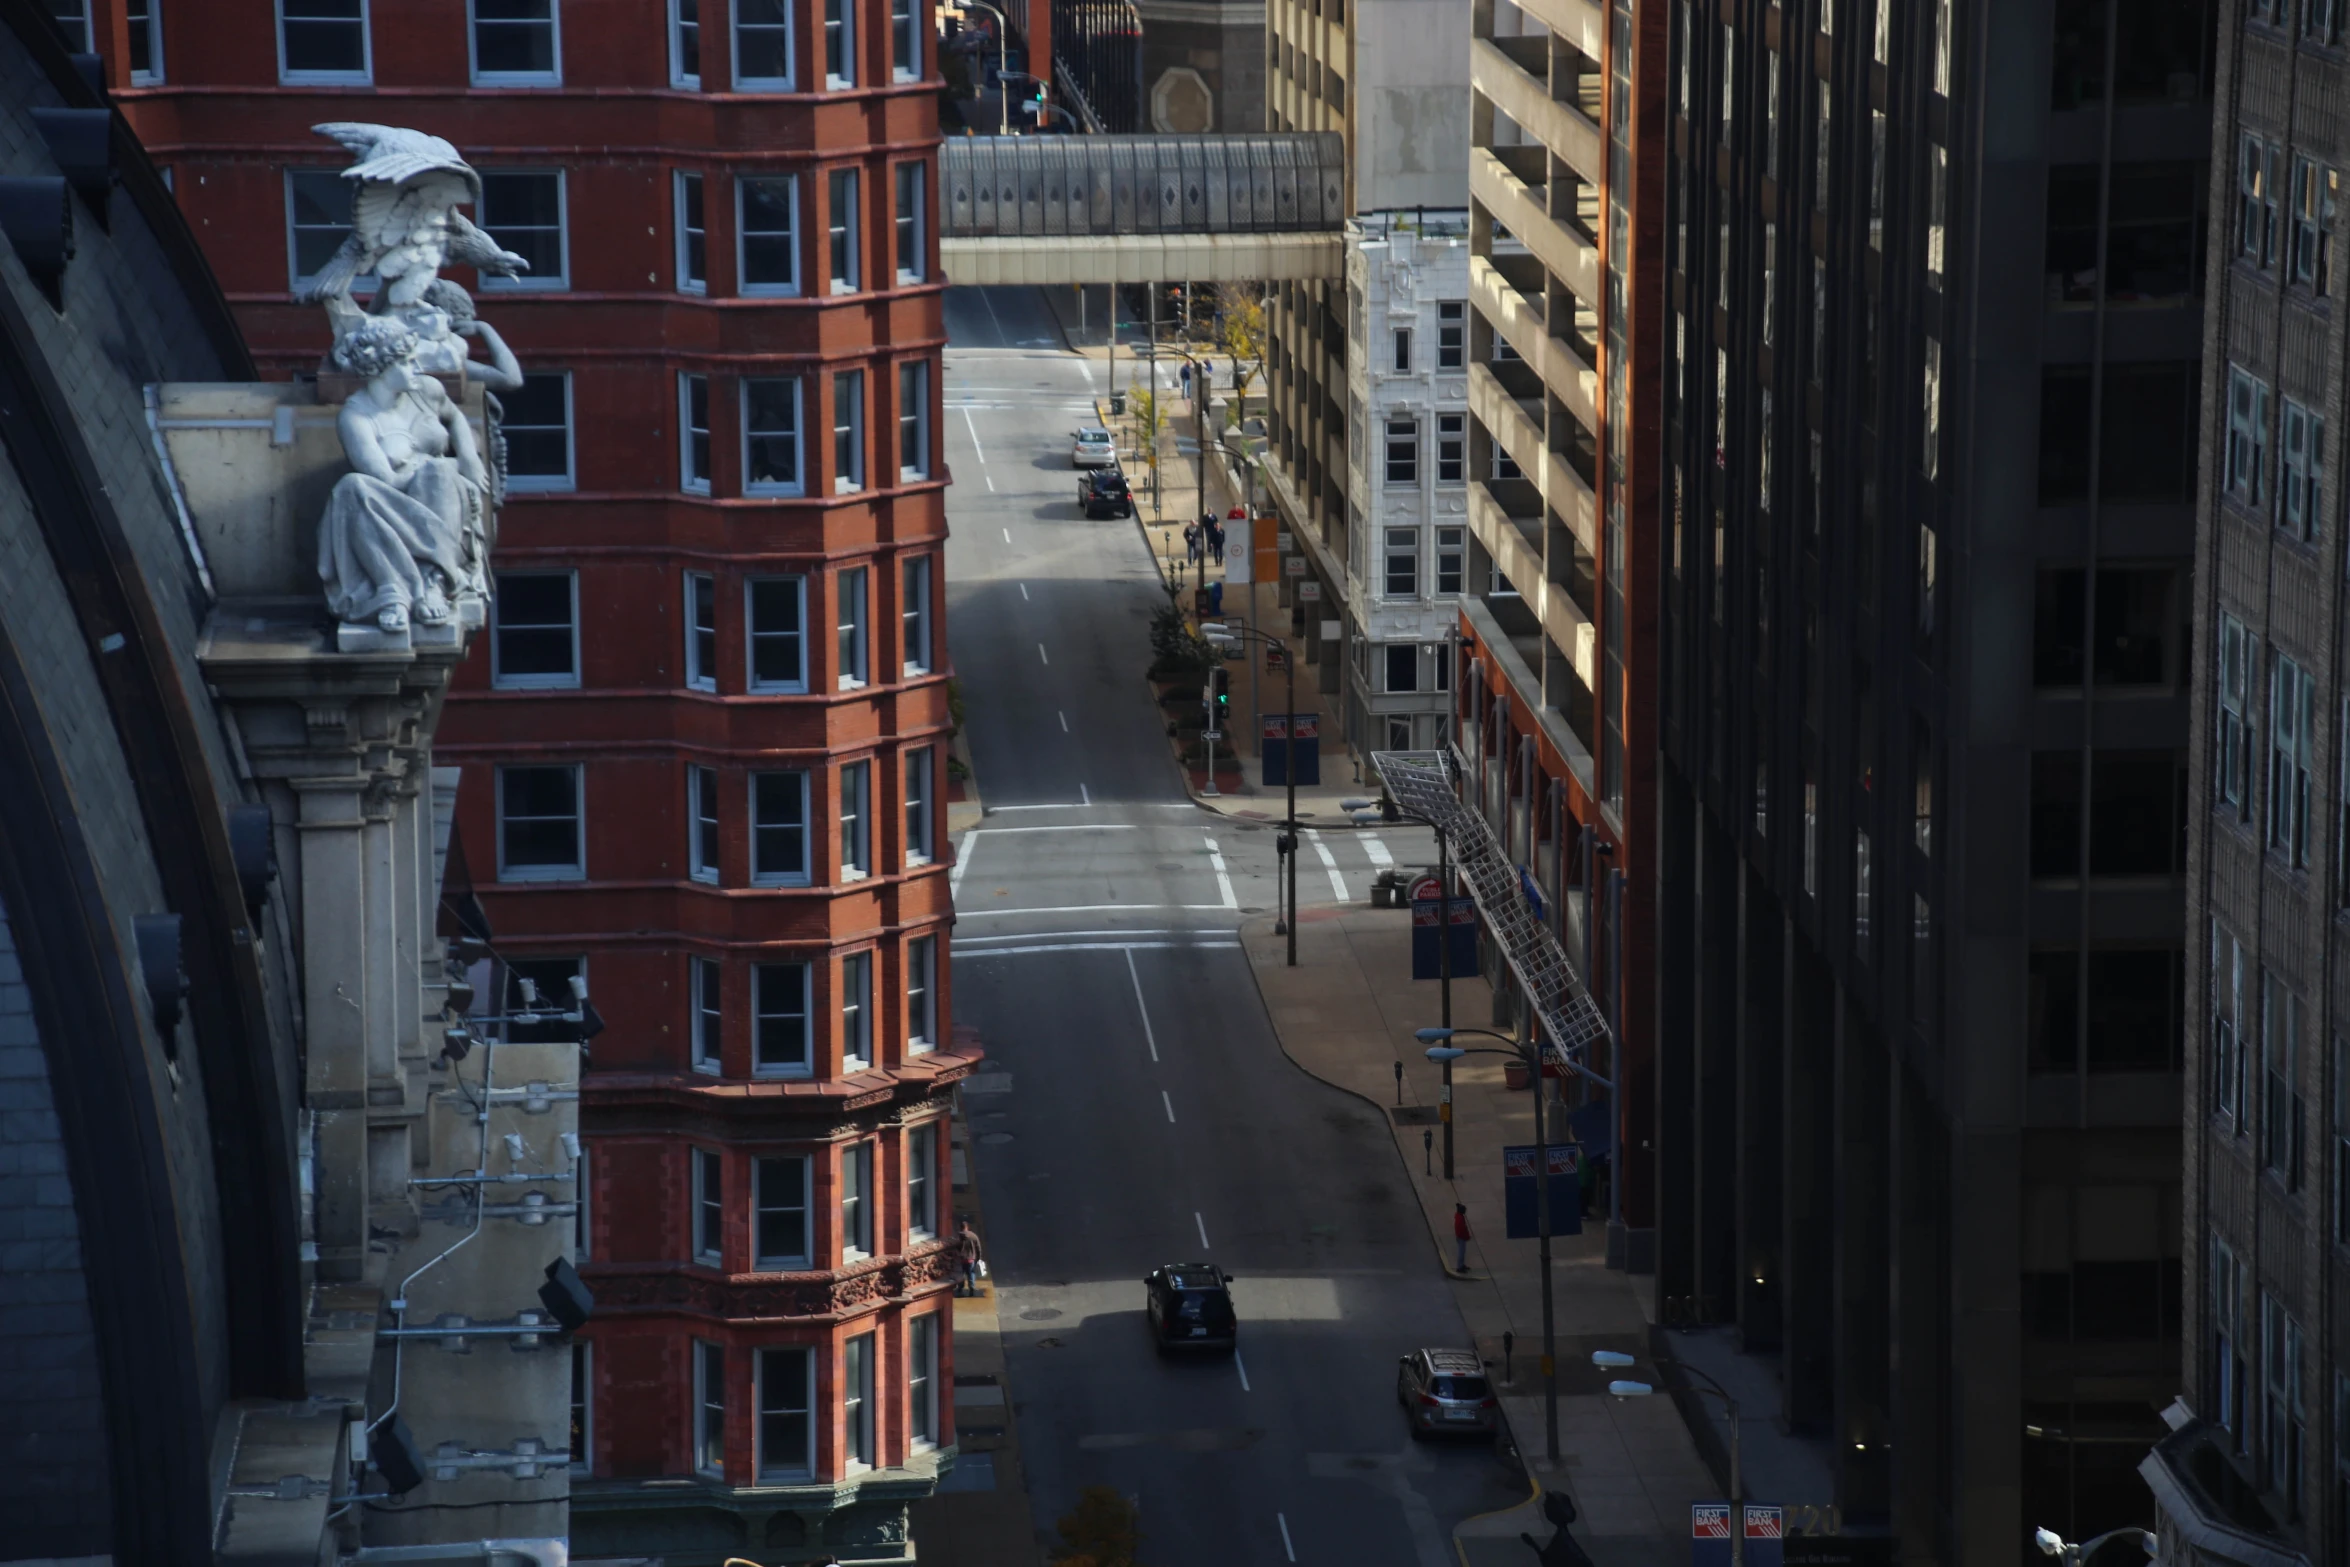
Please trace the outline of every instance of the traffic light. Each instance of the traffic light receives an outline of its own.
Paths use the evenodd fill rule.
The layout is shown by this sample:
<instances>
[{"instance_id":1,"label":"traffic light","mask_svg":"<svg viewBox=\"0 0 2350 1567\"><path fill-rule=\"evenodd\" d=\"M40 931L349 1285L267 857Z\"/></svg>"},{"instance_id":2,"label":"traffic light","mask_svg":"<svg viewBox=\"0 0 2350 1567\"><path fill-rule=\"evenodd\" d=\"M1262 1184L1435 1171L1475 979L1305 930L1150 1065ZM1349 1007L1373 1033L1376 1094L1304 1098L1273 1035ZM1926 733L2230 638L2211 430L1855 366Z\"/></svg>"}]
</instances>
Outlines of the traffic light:
<instances>
[{"instance_id":1,"label":"traffic light","mask_svg":"<svg viewBox=\"0 0 2350 1567\"><path fill-rule=\"evenodd\" d=\"M1220 730L1226 730L1230 704L1230 671L1220 665L1211 671L1211 685L1212 697L1210 717L1214 727Z\"/></svg>"}]
</instances>

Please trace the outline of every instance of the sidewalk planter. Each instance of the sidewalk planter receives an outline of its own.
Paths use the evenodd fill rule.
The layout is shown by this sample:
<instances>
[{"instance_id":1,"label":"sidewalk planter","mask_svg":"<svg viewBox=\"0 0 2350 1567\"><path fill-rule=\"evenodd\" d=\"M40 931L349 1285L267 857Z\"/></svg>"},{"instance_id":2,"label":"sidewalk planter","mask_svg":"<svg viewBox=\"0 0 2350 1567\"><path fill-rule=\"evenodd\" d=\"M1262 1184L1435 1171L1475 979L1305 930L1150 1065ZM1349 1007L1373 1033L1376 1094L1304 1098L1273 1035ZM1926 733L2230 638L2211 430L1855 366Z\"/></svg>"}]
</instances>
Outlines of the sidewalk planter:
<instances>
[{"instance_id":1,"label":"sidewalk planter","mask_svg":"<svg viewBox=\"0 0 2350 1567\"><path fill-rule=\"evenodd\" d=\"M1522 1091L1528 1089L1531 1079L1530 1069L1521 1061L1511 1061L1504 1064L1504 1078L1506 1089L1513 1091Z\"/></svg>"}]
</instances>

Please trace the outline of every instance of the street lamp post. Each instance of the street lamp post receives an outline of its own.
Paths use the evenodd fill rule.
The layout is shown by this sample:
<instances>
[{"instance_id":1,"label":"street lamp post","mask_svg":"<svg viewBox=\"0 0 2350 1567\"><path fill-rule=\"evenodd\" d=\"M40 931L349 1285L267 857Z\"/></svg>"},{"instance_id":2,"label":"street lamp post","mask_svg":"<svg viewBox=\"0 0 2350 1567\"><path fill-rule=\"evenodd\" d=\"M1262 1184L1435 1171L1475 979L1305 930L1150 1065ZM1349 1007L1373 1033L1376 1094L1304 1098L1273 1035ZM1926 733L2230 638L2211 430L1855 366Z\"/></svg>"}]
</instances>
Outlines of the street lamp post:
<instances>
[{"instance_id":1,"label":"street lamp post","mask_svg":"<svg viewBox=\"0 0 2350 1567\"><path fill-rule=\"evenodd\" d=\"M1440 1021L1447 1030L1452 1026L1451 989L1451 893L1448 839L1443 827L1428 817L1401 810L1390 798L1378 802L1381 821L1413 821L1430 828L1439 852L1439 915L1437 940L1439 961L1440 999ZM1443 1148L1443 1177L1449 1182L1455 1178L1453 1117L1453 1064L1448 1057L1443 1062L1441 1125ZM1342 808L1352 812L1369 809L1373 802L1350 800L1342 802Z\"/></svg>"},{"instance_id":2,"label":"street lamp post","mask_svg":"<svg viewBox=\"0 0 2350 1567\"><path fill-rule=\"evenodd\" d=\"M1741 1463L1739 1408L1736 1399L1709 1374L1682 1362L1683 1373L1702 1379L1704 1385L1695 1390L1721 1398L1726 1410L1730 1428L1731 1545L1733 1562L1744 1567L1744 1502ZM1609 1394L1618 1397L1648 1396L1656 1390L1650 1383L1618 1379L1609 1383ZM1634 1356L1614 1351L1593 1351L1591 1358L1594 1366L1604 1369L1630 1368L1634 1363Z\"/></svg>"},{"instance_id":3,"label":"street lamp post","mask_svg":"<svg viewBox=\"0 0 2350 1567\"><path fill-rule=\"evenodd\" d=\"M1286 684L1287 732L1285 760L1286 818L1278 846L1285 858L1286 917L1276 923L1287 939L1286 966L1297 967L1297 936L1296 869L1298 853L1298 824L1296 808L1297 760L1295 726L1295 655L1285 642L1248 627L1237 633L1227 626L1204 624L1201 635L1212 644L1255 641L1281 652Z\"/></svg>"},{"instance_id":4,"label":"street lamp post","mask_svg":"<svg viewBox=\"0 0 2350 1567\"><path fill-rule=\"evenodd\" d=\"M999 106L999 134L1008 136L1008 95L1005 89L1005 79L1008 68L1008 24L1002 12L984 0L966 0L966 3L987 12L996 18L998 26L999 56L998 86Z\"/></svg>"},{"instance_id":5,"label":"street lamp post","mask_svg":"<svg viewBox=\"0 0 2350 1567\"><path fill-rule=\"evenodd\" d=\"M1555 1466L1559 1460L1554 1291L1551 1262L1552 1223L1550 1206L1546 1109L1540 1087L1541 1058L1531 1037L1517 1038L1481 1029L1444 1028L1418 1029L1415 1037L1428 1046L1428 1059L1447 1065L1470 1052L1513 1056L1527 1064L1535 1076L1534 1112L1537 1230L1542 1288L1542 1351L1540 1362L1544 1385L1546 1458ZM1451 1046L1444 1042L1467 1034L1500 1040L1512 1047L1508 1050ZM1530 1036L1532 1027L1530 1015L1521 1030Z\"/></svg>"}]
</instances>

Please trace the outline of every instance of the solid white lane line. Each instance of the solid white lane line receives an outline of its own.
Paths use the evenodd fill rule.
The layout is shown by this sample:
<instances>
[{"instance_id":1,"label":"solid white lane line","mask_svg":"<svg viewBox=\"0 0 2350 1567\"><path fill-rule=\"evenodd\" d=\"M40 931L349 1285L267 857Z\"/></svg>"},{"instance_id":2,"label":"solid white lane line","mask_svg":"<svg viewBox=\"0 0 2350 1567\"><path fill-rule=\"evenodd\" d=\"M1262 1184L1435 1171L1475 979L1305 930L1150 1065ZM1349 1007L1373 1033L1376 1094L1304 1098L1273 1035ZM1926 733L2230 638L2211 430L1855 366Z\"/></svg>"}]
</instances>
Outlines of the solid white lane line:
<instances>
[{"instance_id":1,"label":"solid white lane line","mask_svg":"<svg viewBox=\"0 0 2350 1567\"><path fill-rule=\"evenodd\" d=\"M1022 581L1019 585L1024 601L1028 601L1030 597L1026 583Z\"/></svg>"},{"instance_id":2,"label":"solid white lane line","mask_svg":"<svg viewBox=\"0 0 2350 1567\"><path fill-rule=\"evenodd\" d=\"M1293 1564L1297 1560L1290 1534L1286 1521L1285 1514L1277 1513L1277 1518L1287 1560Z\"/></svg>"},{"instance_id":3,"label":"solid white lane line","mask_svg":"<svg viewBox=\"0 0 2350 1567\"><path fill-rule=\"evenodd\" d=\"M1064 733L1071 733L1068 721L1064 712L1056 712L1059 719L1060 725Z\"/></svg>"},{"instance_id":4,"label":"solid white lane line","mask_svg":"<svg viewBox=\"0 0 2350 1567\"><path fill-rule=\"evenodd\" d=\"M957 848L956 862L950 874L950 901L959 898L959 890L975 849L973 839L980 835L981 829L973 829L964 835L964 840Z\"/></svg>"},{"instance_id":5,"label":"solid white lane line","mask_svg":"<svg viewBox=\"0 0 2350 1567\"><path fill-rule=\"evenodd\" d=\"M1217 842L1213 837L1205 840L1210 857L1211 867L1215 876L1224 908L1237 910L1238 906L1233 886Z\"/></svg>"},{"instance_id":6,"label":"solid white lane line","mask_svg":"<svg viewBox=\"0 0 2350 1567\"><path fill-rule=\"evenodd\" d=\"M1201 1240L1203 1250L1212 1249L1204 1225L1204 1219L1199 1211L1195 1210L1195 1220Z\"/></svg>"},{"instance_id":7,"label":"solid white lane line","mask_svg":"<svg viewBox=\"0 0 2350 1567\"><path fill-rule=\"evenodd\" d=\"M997 835L1019 833L1123 831L1141 830L1133 824L1106 823L1102 824L1054 824L1018 827L972 828L965 834L966 840L981 834Z\"/></svg>"},{"instance_id":8,"label":"solid white lane line","mask_svg":"<svg viewBox=\"0 0 2350 1567\"><path fill-rule=\"evenodd\" d=\"M1162 1090L1162 1101L1169 1124L1175 1124L1175 1116L1172 1108L1171 1099L1166 1090Z\"/></svg>"},{"instance_id":9,"label":"solid white lane line","mask_svg":"<svg viewBox=\"0 0 2350 1567\"><path fill-rule=\"evenodd\" d=\"M1225 930L1200 930L1161 928L1130 930L1077 930L989 936L954 936L951 944L958 947L963 945L1034 940L1046 937L1065 940L1115 937L1132 938L1207 936L1230 936L1232 932Z\"/></svg>"},{"instance_id":10,"label":"solid white lane line","mask_svg":"<svg viewBox=\"0 0 2350 1567\"><path fill-rule=\"evenodd\" d=\"M983 466L987 461L984 454L969 407L967 406L962 409L963 416L973 444L976 457Z\"/></svg>"},{"instance_id":11,"label":"solid white lane line","mask_svg":"<svg viewBox=\"0 0 2350 1567\"><path fill-rule=\"evenodd\" d=\"M1364 834L1359 838L1367 856L1375 868L1391 868L1395 863L1392 855L1381 839L1374 835Z\"/></svg>"},{"instance_id":12,"label":"solid white lane line","mask_svg":"<svg viewBox=\"0 0 2350 1567\"><path fill-rule=\"evenodd\" d=\"M1140 911L1163 912L1204 912L1227 913L1234 911L1227 904L1118 903L1114 904L1038 907L958 909L957 918L963 920L990 917L1010 917Z\"/></svg>"},{"instance_id":13,"label":"solid white lane line","mask_svg":"<svg viewBox=\"0 0 2350 1567\"><path fill-rule=\"evenodd\" d=\"M1325 867L1334 893L1335 900L1341 903L1346 902L1349 896L1345 880L1329 847L1322 839L1318 830L1307 829L1305 835L1314 848Z\"/></svg>"},{"instance_id":14,"label":"solid white lane line","mask_svg":"<svg viewBox=\"0 0 2350 1567\"><path fill-rule=\"evenodd\" d=\"M1136 950L1241 950L1241 943L1236 940L1198 942L1148 941L1126 943L1100 942L1044 943L1026 945L991 946L965 951L958 942L956 950L966 958L1096 951L1107 952L1130 952Z\"/></svg>"},{"instance_id":15,"label":"solid white lane line","mask_svg":"<svg viewBox=\"0 0 2350 1567\"><path fill-rule=\"evenodd\" d=\"M1139 980L1139 976L1130 945L1126 953L1126 961L1151 1060L1155 1063L1160 1060L1155 1043L1155 1034L1150 1021Z\"/></svg>"},{"instance_id":16,"label":"solid white lane line","mask_svg":"<svg viewBox=\"0 0 2350 1567\"><path fill-rule=\"evenodd\" d=\"M990 493L995 493L996 489L991 474L986 474L983 470L983 477Z\"/></svg>"},{"instance_id":17,"label":"solid white lane line","mask_svg":"<svg viewBox=\"0 0 2350 1567\"><path fill-rule=\"evenodd\" d=\"M985 814L992 815L1001 812L1013 812L1084 809L1088 807L1078 803L1043 803L1039 804L1001 805L985 808Z\"/></svg>"},{"instance_id":18,"label":"solid white lane line","mask_svg":"<svg viewBox=\"0 0 2350 1567\"><path fill-rule=\"evenodd\" d=\"M1233 1360L1243 1391L1247 1392L1251 1391L1244 1363L1238 1350L1235 1348Z\"/></svg>"},{"instance_id":19,"label":"solid white lane line","mask_svg":"<svg viewBox=\"0 0 2350 1567\"><path fill-rule=\"evenodd\" d=\"M1039 642L1037 646L1041 662L1049 666L1049 656L1043 643Z\"/></svg>"}]
</instances>

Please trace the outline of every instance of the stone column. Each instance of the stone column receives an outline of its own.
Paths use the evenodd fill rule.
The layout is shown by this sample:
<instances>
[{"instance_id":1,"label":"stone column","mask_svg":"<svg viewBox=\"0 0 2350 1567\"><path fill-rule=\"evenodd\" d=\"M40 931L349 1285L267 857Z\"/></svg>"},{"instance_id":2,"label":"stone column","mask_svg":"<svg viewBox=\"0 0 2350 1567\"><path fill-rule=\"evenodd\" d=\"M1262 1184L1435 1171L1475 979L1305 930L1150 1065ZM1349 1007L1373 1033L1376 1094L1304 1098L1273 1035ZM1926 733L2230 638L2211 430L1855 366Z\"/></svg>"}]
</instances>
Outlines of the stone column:
<instances>
[{"instance_id":1,"label":"stone column","mask_svg":"<svg viewBox=\"0 0 2350 1567\"><path fill-rule=\"evenodd\" d=\"M363 778L292 779L299 804L303 992L308 1029L305 1097L315 1117L318 1183L315 1199L320 1277L335 1280L358 1279L367 1255L366 1127L368 1078L366 929L362 913L365 888Z\"/></svg>"}]
</instances>

